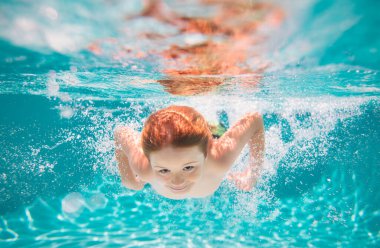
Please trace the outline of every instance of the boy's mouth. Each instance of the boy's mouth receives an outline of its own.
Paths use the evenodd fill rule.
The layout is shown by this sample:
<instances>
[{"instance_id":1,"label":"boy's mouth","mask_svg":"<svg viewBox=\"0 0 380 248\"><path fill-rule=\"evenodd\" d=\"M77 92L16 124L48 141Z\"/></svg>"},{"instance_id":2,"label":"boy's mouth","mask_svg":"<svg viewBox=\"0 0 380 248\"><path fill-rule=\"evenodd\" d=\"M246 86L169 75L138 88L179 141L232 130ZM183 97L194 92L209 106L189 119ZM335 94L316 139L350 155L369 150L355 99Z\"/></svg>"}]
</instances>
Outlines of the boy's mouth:
<instances>
[{"instance_id":1,"label":"boy's mouth","mask_svg":"<svg viewBox=\"0 0 380 248\"><path fill-rule=\"evenodd\" d=\"M181 187L175 186L168 186L170 185L166 186L174 192L182 192L186 190L191 185L187 184L189 185L179 186Z\"/></svg>"}]
</instances>

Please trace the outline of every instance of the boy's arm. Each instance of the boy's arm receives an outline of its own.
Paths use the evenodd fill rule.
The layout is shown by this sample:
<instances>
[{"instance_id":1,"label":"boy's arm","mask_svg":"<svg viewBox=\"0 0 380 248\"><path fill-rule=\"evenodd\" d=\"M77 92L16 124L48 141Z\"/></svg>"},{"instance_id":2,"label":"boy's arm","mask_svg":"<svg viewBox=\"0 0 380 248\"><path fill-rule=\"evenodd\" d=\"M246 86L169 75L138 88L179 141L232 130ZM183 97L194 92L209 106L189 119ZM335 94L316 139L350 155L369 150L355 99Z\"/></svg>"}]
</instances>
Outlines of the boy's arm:
<instances>
[{"instance_id":1,"label":"boy's arm","mask_svg":"<svg viewBox=\"0 0 380 248\"><path fill-rule=\"evenodd\" d=\"M124 185L129 188L136 190L142 189L145 183L144 181L147 181L151 170L150 169L149 161L143 153L141 147L139 140L139 136L137 132L127 127L117 127L114 133L116 149L115 153L121 178Z\"/></svg>"},{"instance_id":2,"label":"boy's arm","mask_svg":"<svg viewBox=\"0 0 380 248\"><path fill-rule=\"evenodd\" d=\"M249 147L251 159L250 164L243 174L239 173L239 177L245 176L243 177L250 182L246 182L252 187L263 162L264 156L265 141L264 136L264 128L262 116L258 113L250 113L245 116L226 132L222 137L215 141L211 149L211 153L223 170L228 171L247 143L249 144ZM241 186L243 189L248 187ZM241 181L242 178L236 178Z\"/></svg>"},{"instance_id":3,"label":"boy's arm","mask_svg":"<svg viewBox=\"0 0 380 248\"><path fill-rule=\"evenodd\" d=\"M141 181L138 177L132 170L129 165L128 159L124 152L122 149L116 146L116 150L115 153L122 182L127 188L135 190L140 190L144 187L145 183Z\"/></svg>"}]
</instances>

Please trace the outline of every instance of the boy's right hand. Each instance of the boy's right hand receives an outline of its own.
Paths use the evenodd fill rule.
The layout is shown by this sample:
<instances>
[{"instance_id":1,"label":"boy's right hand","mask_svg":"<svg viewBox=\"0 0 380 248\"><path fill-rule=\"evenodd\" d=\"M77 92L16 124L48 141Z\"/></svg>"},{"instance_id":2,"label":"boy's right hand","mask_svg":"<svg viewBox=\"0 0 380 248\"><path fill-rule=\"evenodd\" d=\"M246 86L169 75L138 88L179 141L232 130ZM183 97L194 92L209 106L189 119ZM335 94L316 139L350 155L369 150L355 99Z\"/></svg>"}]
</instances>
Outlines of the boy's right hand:
<instances>
[{"instance_id":1,"label":"boy's right hand","mask_svg":"<svg viewBox=\"0 0 380 248\"><path fill-rule=\"evenodd\" d=\"M253 172L252 172L251 168L248 168L241 172L233 172L228 174L227 179L233 182L236 186L238 188L244 191L250 191L256 183L257 179L257 175Z\"/></svg>"}]
</instances>

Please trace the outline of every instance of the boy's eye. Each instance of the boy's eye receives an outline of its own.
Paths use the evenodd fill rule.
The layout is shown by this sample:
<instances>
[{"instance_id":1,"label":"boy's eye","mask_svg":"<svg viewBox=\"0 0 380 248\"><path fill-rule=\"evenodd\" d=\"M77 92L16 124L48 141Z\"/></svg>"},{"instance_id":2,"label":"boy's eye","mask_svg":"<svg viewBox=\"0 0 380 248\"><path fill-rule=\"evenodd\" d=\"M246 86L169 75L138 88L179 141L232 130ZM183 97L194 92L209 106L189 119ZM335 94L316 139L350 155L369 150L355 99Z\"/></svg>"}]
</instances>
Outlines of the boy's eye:
<instances>
[{"instance_id":1,"label":"boy's eye","mask_svg":"<svg viewBox=\"0 0 380 248\"><path fill-rule=\"evenodd\" d=\"M164 174L171 172L167 169L162 169L158 171L159 173Z\"/></svg>"},{"instance_id":2,"label":"boy's eye","mask_svg":"<svg viewBox=\"0 0 380 248\"><path fill-rule=\"evenodd\" d=\"M187 166L182 169L185 171L191 171L196 167L192 166Z\"/></svg>"}]
</instances>

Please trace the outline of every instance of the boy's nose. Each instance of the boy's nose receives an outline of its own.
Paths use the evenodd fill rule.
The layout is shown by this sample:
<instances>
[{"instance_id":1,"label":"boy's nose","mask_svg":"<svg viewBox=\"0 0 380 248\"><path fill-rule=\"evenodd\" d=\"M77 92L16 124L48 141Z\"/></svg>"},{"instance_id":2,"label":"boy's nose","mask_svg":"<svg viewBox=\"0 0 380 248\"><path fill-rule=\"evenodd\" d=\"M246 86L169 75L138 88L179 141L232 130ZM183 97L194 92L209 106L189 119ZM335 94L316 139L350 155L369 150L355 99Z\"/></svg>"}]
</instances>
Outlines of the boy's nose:
<instances>
[{"instance_id":1,"label":"boy's nose","mask_svg":"<svg viewBox=\"0 0 380 248\"><path fill-rule=\"evenodd\" d=\"M174 175L172 178L171 182L173 186L177 186L182 185L185 181L184 177L180 175Z\"/></svg>"}]
</instances>

